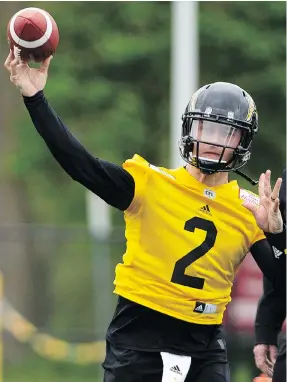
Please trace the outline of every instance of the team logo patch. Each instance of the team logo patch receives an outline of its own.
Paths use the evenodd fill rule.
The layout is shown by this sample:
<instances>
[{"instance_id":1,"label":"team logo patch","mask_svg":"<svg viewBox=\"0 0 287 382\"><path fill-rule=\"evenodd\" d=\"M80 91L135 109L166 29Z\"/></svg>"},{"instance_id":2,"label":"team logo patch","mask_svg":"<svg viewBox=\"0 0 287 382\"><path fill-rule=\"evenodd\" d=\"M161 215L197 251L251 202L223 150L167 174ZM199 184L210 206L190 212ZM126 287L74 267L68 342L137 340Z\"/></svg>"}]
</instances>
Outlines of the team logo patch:
<instances>
[{"instance_id":1,"label":"team logo patch","mask_svg":"<svg viewBox=\"0 0 287 382\"><path fill-rule=\"evenodd\" d=\"M209 198L212 199L214 199L216 197L216 193L212 190L208 189L204 189L204 195Z\"/></svg>"},{"instance_id":2,"label":"team logo patch","mask_svg":"<svg viewBox=\"0 0 287 382\"><path fill-rule=\"evenodd\" d=\"M240 189L239 194L239 198L243 200L254 204L259 205L259 200L260 202L259 196L256 195L251 192L244 189Z\"/></svg>"}]
</instances>

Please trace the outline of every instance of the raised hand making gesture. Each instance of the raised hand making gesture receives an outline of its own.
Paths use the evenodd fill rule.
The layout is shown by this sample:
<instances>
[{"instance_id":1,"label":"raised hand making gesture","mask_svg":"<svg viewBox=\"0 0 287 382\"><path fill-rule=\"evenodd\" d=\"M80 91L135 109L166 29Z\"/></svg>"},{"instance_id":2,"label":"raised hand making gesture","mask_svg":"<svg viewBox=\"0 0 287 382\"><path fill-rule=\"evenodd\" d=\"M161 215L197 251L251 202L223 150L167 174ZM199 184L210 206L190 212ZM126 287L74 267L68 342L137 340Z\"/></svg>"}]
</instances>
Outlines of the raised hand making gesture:
<instances>
[{"instance_id":1,"label":"raised hand making gesture","mask_svg":"<svg viewBox=\"0 0 287 382\"><path fill-rule=\"evenodd\" d=\"M271 233L278 233L282 232L283 228L283 222L281 214L279 207L279 193L281 186L282 182L282 178L278 178L272 191L271 182L271 171L267 169L266 173L262 173L259 179L259 198L260 196L259 206L246 201L242 205L252 212L256 220L257 224L264 232Z\"/></svg>"}]
</instances>

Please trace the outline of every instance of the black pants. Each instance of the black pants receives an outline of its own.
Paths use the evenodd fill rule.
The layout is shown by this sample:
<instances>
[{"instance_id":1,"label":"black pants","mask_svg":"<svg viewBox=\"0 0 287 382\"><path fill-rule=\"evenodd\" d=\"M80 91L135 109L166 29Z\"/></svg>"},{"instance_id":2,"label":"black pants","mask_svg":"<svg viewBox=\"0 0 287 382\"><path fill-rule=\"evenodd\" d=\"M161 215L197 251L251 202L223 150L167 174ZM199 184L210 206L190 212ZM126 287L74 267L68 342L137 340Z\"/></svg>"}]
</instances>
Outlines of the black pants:
<instances>
[{"instance_id":1,"label":"black pants","mask_svg":"<svg viewBox=\"0 0 287 382\"><path fill-rule=\"evenodd\" d=\"M104 376L104 382L162 382L163 365L161 356L159 352L149 352L124 349L113 346L110 342L106 342L106 357L103 366L105 371ZM230 375L228 362L206 359L192 358L190 369L184 382L230 382Z\"/></svg>"},{"instance_id":2,"label":"black pants","mask_svg":"<svg viewBox=\"0 0 287 382\"><path fill-rule=\"evenodd\" d=\"M283 332L279 339L278 348L278 354L276 362L274 367L274 371L273 375L272 382L285 382L286 380L286 336Z\"/></svg>"}]
</instances>

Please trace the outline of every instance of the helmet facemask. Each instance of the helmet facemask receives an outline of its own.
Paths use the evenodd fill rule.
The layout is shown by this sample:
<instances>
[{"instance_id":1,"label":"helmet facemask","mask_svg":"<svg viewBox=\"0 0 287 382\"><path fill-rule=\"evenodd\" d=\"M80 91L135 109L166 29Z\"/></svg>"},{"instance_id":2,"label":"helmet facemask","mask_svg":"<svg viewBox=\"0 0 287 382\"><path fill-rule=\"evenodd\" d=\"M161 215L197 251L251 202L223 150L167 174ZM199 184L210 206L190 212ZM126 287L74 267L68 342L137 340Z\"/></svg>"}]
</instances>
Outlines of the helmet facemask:
<instances>
[{"instance_id":1,"label":"helmet facemask","mask_svg":"<svg viewBox=\"0 0 287 382\"><path fill-rule=\"evenodd\" d=\"M251 156L250 148L254 133L254 129L252 129L252 124L227 118L223 116L192 112L188 112L183 115L182 136L180 143L180 153L183 159L188 163L200 169L201 172L209 174L217 172L224 172L235 171L244 166Z\"/></svg>"}]
</instances>

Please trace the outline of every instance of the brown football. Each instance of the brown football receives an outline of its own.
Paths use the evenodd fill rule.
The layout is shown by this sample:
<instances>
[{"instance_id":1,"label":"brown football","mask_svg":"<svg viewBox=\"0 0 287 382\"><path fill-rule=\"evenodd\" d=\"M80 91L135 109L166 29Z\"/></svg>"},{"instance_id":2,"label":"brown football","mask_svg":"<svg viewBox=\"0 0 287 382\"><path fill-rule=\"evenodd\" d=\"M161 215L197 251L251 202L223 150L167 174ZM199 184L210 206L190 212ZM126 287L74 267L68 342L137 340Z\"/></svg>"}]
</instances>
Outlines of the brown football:
<instances>
[{"instance_id":1,"label":"brown football","mask_svg":"<svg viewBox=\"0 0 287 382\"><path fill-rule=\"evenodd\" d=\"M55 53L57 47L59 42L59 31L56 22L50 14L44 10L37 8L25 8L16 13L9 21L7 29L7 35L10 48L14 53L14 55L19 57L23 61L30 61L41 62Z\"/></svg>"}]
</instances>

